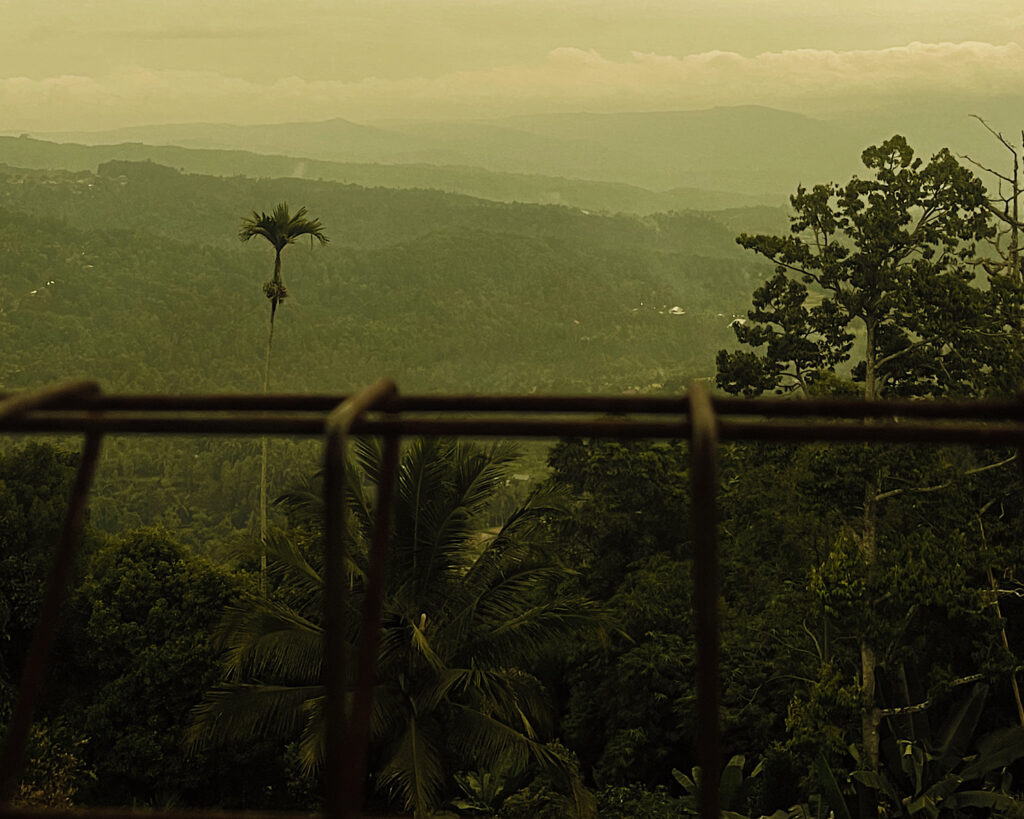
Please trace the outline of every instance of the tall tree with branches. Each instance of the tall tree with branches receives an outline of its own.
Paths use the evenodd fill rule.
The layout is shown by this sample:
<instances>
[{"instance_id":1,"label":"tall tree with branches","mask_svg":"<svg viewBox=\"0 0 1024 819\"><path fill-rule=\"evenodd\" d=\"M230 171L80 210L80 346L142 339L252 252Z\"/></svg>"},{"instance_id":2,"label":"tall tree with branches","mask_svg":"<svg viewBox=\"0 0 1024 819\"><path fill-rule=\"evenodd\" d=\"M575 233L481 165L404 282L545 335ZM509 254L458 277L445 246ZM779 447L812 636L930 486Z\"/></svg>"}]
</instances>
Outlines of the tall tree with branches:
<instances>
[{"instance_id":1,"label":"tall tree with branches","mask_svg":"<svg viewBox=\"0 0 1024 819\"><path fill-rule=\"evenodd\" d=\"M1000 311L992 301L999 293L974 286L976 242L991 237L990 211L983 183L945 148L926 162L916 156L904 137L898 135L862 153L866 177L798 189L792 200L790 236L741 235L737 242L772 262L776 275L757 290L746 322L735 326L738 341L754 349L719 353L717 385L730 392L756 396L766 391L814 393L839 367L853 358L852 375L866 398L982 395L999 389L1003 354L998 352L1008 341ZM880 502L908 492L899 474L892 474L877 459L869 458L862 464L863 500L853 548L869 587L877 581L881 563L878 526ZM879 658L879 640L866 633L860 640L861 728L864 759L869 768L877 767L881 713L874 685Z\"/></svg>"},{"instance_id":2,"label":"tall tree with branches","mask_svg":"<svg viewBox=\"0 0 1024 819\"><path fill-rule=\"evenodd\" d=\"M272 279L263 285L263 292L270 301L269 331L266 349L263 385L264 395L269 391L270 362L276 311L281 301L288 296L281 274L281 255L283 250L302 236L310 236L310 242L317 241L322 245L329 242L319 218L307 219L307 208L301 207L292 215L286 202L277 204L271 214L254 211L242 221L239 238L244 242L256 237L262 237L272 245L275 251L275 258ZM268 440L263 436L261 443L260 508L260 541L262 545L260 561L260 580L261 590L265 590L266 578L267 500L267 476Z\"/></svg>"}]
</instances>

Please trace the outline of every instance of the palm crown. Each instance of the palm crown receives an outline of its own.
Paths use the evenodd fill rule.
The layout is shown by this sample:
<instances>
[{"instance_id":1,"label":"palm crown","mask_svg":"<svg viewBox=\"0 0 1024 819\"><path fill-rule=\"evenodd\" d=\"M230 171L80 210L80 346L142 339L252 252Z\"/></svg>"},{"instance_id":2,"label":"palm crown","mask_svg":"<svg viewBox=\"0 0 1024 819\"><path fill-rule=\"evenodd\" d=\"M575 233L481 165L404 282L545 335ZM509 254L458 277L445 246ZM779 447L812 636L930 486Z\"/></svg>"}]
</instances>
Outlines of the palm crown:
<instances>
[{"instance_id":1,"label":"palm crown","mask_svg":"<svg viewBox=\"0 0 1024 819\"><path fill-rule=\"evenodd\" d=\"M323 231L323 227L319 219L306 219L307 208L301 207L292 216L286 202L278 203L270 215L254 210L250 216L244 219L239 234L240 240L245 241L256 236L265 237L279 252L287 245L295 242L298 237L308 235L324 244L329 241Z\"/></svg>"},{"instance_id":2,"label":"palm crown","mask_svg":"<svg viewBox=\"0 0 1024 819\"><path fill-rule=\"evenodd\" d=\"M558 646L605 624L594 604L565 589L568 571L542 555L536 545L544 517L561 503L557 495L539 490L513 512L496 533L481 531L480 516L506 478L515 453L502 444L486 449L445 441L427 440L415 442L404 451L399 468L391 562L378 652L371 724L371 762L375 788L420 817L441 806L457 772L495 764L542 771L561 783L580 814L589 801L572 764L544 741L551 727L545 688L527 669L543 650ZM295 538L273 537L267 544L278 589L271 599L254 595L239 601L227 612L221 628L225 679L195 711L194 736L199 741L229 741L257 735L299 736L302 759L311 770L319 767L323 758L322 615L323 588L316 549L304 549ZM348 488L352 541L349 602L353 652L360 614L374 504L365 487L377 476L381 453L374 443L359 442ZM321 502L315 492L296 492L282 500L293 514L314 521Z\"/></svg>"},{"instance_id":3,"label":"palm crown","mask_svg":"<svg viewBox=\"0 0 1024 819\"><path fill-rule=\"evenodd\" d=\"M268 299L272 300L271 323L278 303L288 295L281 276L281 252L288 245L293 243L300 237L308 235L311 241L316 240L323 245L329 242L319 219L306 218L307 211L306 207L300 207L294 214L290 213L286 201L277 205L271 214L255 211L243 220L238 236L243 242L257 236L265 238L275 249L275 265L272 279L264 285L264 291Z\"/></svg>"}]
</instances>

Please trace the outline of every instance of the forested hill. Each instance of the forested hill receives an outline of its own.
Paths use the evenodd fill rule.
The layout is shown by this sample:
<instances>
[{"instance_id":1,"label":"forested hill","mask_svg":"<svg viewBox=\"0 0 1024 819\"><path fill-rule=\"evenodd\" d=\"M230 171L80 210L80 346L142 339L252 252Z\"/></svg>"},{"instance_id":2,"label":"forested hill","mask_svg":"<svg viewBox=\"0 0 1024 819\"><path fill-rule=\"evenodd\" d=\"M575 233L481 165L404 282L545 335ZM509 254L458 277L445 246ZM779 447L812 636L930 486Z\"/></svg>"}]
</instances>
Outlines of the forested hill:
<instances>
[{"instance_id":1,"label":"forested hill","mask_svg":"<svg viewBox=\"0 0 1024 819\"><path fill-rule=\"evenodd\" d=\"M498 201L564 205L596 211L637 213L642 214L684 209L709 210L759 205L771 210L781 205L785 197L684 187L661 191L619 182L605 182L530 173L503 172L471 165L386 162L345 162L239 150L182 147L174 145L123 142L107 145L89 145L0 136L0 162L22 168L96 171L99 165L113 160L150 161L189 172L219 176L292 177L349 183L369 187L432 189Z\"/></svg>"},{"instance_id":2,"label":"forested hill","mask_svg":"<svg viewBox=\"0 0 1024 819\"><path fill-rule=\"evenodd\" d=\"M594 215L564 207L501 204L432 191L375 189L294 179L262 180L187 175L152 163L110 162L96 174L3 170L0 177L0 328L4 352L0 382L8 390L68 377L98 377L109 390L259 390L269 308L260 286L269 278L273 253L261 239L244 246L236 238L241 218L253 210L270 210L279 200L306 207L323 222L332 242L324 248L298 244L284 253L284 274L291 296L277 313L272 388L281 391L349 390L386 373L412 391L616 391L710 372L714 351L730 341L729 322L764 272L733 243L733 232L705 215L690 213L639 217Z\"/></svg>"}]
</instances>

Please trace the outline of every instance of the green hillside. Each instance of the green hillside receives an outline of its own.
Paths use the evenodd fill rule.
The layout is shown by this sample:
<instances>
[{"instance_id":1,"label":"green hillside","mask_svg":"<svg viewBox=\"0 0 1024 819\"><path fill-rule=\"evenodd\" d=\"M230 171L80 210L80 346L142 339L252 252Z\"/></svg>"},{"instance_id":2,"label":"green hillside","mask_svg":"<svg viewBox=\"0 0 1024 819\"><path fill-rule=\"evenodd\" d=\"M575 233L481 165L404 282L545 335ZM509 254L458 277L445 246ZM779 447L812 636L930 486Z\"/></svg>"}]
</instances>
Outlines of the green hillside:
<instances>
[{"instance_id":1,"label":"green hillside","mask_svg":"<svg viewBox=\"0 0 1024 819\"><path fill-rule=\"evenodd\" d=\"M729 341L728 318L743 305L760 268L734 244L731 231L698 213L641 217L594 215L563 207L500 204L430 191L396 191L299 180L220 179L184 174L155 164L111 162L97 174L5 171L0 178L1 289L5 357L0 379L10 389L66 377L100 374L108 388L122 390L257 390L268 309L259 285L270 276L269 248L239 244L236 231L242 214L283 200L306 204L325 224L333 242L323 249L298 245L285 255L286 276L292 296L279 313L274 388L280 390L348 390L386 373L414 391L605 391L640 386L709 371L715 350Z\"/></svg>"},{"instance_id":2,"label":"green hillside","mask_svg":"<svg viewBox=\"0 0 1024 819\"><path fill-rule=\"evenodd\" d=\"M219 178L185 174L153 163L105 163L97 173L0 169L0 390L20 390L63 379L96 378L109 391L260 392L269 309L260 287L271 275L271 248L237 241L240 220L254 208L267 210L280 201L307 205L323 222L332 241L324 248L298 243L284 253L284 275L291 295L277 313L270 389L282 392L348 392L387 374L407 392L620 392L627 389L678 388L690 377L713 373L714 352L733 341L728 324L765 270L734 243L732 231L707 216L691 213L643 217L595 215L561 206L503 204L427 190L404 191L292 179ZM251 441L114 439L108 445L93 507L93 520L107 530L161 522L203 552L246 523L257 502L259 447ZM270 492L278 492L314 467L316 445L278 441L271 461Z\"/></svg>"}]
</instances>

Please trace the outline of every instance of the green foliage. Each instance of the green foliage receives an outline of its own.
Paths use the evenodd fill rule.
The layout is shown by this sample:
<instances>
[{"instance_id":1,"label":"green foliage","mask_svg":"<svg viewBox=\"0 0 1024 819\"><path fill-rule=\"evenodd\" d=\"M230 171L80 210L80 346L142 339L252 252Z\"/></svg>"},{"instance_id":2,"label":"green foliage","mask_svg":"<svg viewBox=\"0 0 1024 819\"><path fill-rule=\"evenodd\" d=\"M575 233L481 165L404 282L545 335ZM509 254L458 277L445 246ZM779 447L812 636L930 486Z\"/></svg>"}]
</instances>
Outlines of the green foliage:
<instances>
[{"instance_id":1,"label":"green foliage","mask_svg":"<svg viewBox=\"0 0 1024 819\"><path fill-rule=\"evenodd\" d=\"M990 300L998 291L972 287L974 243L992 234L983 184L945 148L925 164L899 135L863 151L862 160L869 178L799 188L791 200L793 211L790 236L741 235L737 242L774 263L776 276L756 291L747 322L734 326L738 341L765 352L718 353L718 385L730 392L754 395L767 391L808 393L816 380L850 358L854 345L854 324L865 329L864 358L852 368L856 379L865 381L866 395L981 394L990 383L989 375L1002 364L982 341L1002 330Z\"/></svg>"},{"instance_id":2,"label":"green foliage","mask_svg":"<svg viewBox=\"0 0 1024 819\"><path fill-rule=\"evenodd\" d=\"M89 800L103 803L160 802L174 796L204 801L230 798L240 772L226 773L246 760L253 767L260 763L246 752L187 758L182 744L190 709L217 677L216 651L210 636L224 606L238 592L238 583L226 572L184 550L165 531L147 530L113 539L90 558L83 579L73 595L69 645L72 657L60 665L64 713L73 715L73 727L89 738L85 758L98 777L85 792Z\"/></svg>"},{"instance_id":3,"label":"green foliage","mask_svg":"<svg viewBox=\"0 0 1024 819\"><path fill-rule=\"evenodd\" d=\"M87 739L71 733L63 722L38 721L32 727L26 752L26 764L16 793L11 801L11 805L34 808L65 809L74 806L76 796L83 784L96 775L87 768L84 758Z\"/></svg>"},{"instance_id":4,"label":"green foliage","mask_svg":"<svg viewBox=\"0 0 1024 819\"><path fill-rule=\"evenodd\" d=\"M745 805L751 781L760 775L764 767L762 763L756 764L745 778L744 773L746 761L742 755L734 755L726 764L720 778L718 803L724 815L731 817L735 815L738 809ZM692 776L688 776L677 769L672 770L673 777L687 793L684 810L685 814L700 815L700 792L702 785L702 771L699 766L692 769Z\"/></svg>"},{"instance_id":5,"label":"green foliage","mask_svg":"<svg viewBox=\"0 0 1024 819\"><path fill-rule=\"evenodd\" d=\"M556 494L537 492L494 533L482 532L478 524L497 488L503 486L515 453L502 444L486 450L446 441L424 440L412 443L403 454L399 470L395 520L371 725L374 786L384 797L422 816L453 797L453 774L483 766L506 765L513 774L531 768L544 774L584 812L586 797L570 757L544 742L551 734L546 691L529 669L543 655L604 624L594 605L564 587L570 574L551 559L539 537L541 523L560 502ZM308 525L297 539L278 537L267 544L275 593L269 598L248 595L229 608L219 630L225 652L224 683L213 689L195 715L194 739L203 745L257 736L300 738L300 754L308 769L317 769L322 760L322 586L317 549L306 549ZM367 493L367 477L377 473L380 453L376 442L362 441L356 447L350 490L352 516L349 527L357 542L352 565L351 618L358 623L374 505ZM317 510L316 494L297 493L286 500L298 520Z\"/></svg>"},{"instance_id":6,"label":"green foliage","mask_svg":"<svg viewBox=\"0 0 1024 819\"><path fill-rule=\"evenodd\" d=\"M56 547L77 459L77 455L34 442L0 456L0 630L4 635L0 650L0 721L6 721L34 626L49 572L52 555Z\"/></svg>"},{"instance_id":7,"label":"green foliage","mask_svg":"<svg viewBox=\"0 0 1024 819\"><path fill-rule=\"evenodd\" d=\"M610 647L595 644L592 650L576 658L567 672L571 687L562 729L599 785L666 781L670 769L685 762L694 727L695 690L693 686L695 657L689 633L692 629L690 563L674 561L664 554L638 561L624 579L619 591L608 603L609 613L622 630L613 636Z\"/></svg>"},{"instance_id":8,"label":"green foliage","mask_svg":"<svg viewBox=\"0 0 1024 819\"><path fill-rule=\"evenodd\" d=\"M552 450L549 460L555 482L574 494L576 499L565 535L576 567L583 572L587 591L601 598L611 597L631 561L661 553L682 557L686 554L688 502L688 453L685 446L677 443L641 443L592 440L568 440L560 443Z\"/></svg>"},{"instance_id":9,"label":"green foliage","mask_svg":"<svg viewBox=\"0 0 1024 819\"><path fill-rule=\"evenodd\" d=\"M507 799L524 785L529 777L525 771L515 771L500 761L489 770L484 769L456 773L453 777L462 794L449 803L461 813L495 815L499 813Z\"/></svg>"},{"instance_id":10,"label":"green foliage","mask_svg":"<svg viewBox=\"0 0 1024 819\"><path fill-rule=\"evenodd\" d=\"M1019 816L1023 805L1008 790L1011 781L1006 772L1007 767L1024 756L1024 728L1010 727L984 736L978 740L976 753L966 756L967 742L980 713L980 703L984 698L984 689L978 687L952 716L938 746L929 741L898 738L887 772L854 771L851 777L883 798L893 815L938 817L963 815L963 808L987 808L993 816Z\"/></svg>"},{"instance_id":11,"label":"green foliage","mask_svg":"<svg viewBox=\"0 0 1024 819\"><path fill-rule=\"evenodd\" d=\"M670 794L666 787L660 786L650 789L637 784L604 787L596 793L598 815L603 819L676 819L685 814L686 800Z\"/></svg>"},{"instance_id":12,"label":"green foliage","mask_svg":"<svg viewBox=\"0 0 1024 819\"><path fill-rule=\"evenodd\" d=\"M221 179L183 174L148 163L121 163L91 175L0 171L0 331L8 354L0 369L0 381L7 389L103 371L105 388L144 391L252 390L261 383L259 294L248 286L259 252L228 241L239 233L237 215L256 201L302 201L327 224L345 225L344 233L316 254L298 242L290 252L294 273L317 288L290 297L303 321L274 338L278 351L294 364L276 377L282 391L349 391L390 371L407 391L567 390L589 392L648 385L708 367L708 352L729 340L728 317L740 307L759 266L742 258L724 227L700 214L663 214L648 218L587 214L570 208L499 204L425 190L396 191L290 179ZM673 305L680 305L686 315L667 315Z\"/></svg>"}]
</instances>

